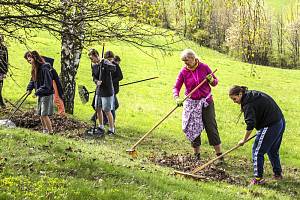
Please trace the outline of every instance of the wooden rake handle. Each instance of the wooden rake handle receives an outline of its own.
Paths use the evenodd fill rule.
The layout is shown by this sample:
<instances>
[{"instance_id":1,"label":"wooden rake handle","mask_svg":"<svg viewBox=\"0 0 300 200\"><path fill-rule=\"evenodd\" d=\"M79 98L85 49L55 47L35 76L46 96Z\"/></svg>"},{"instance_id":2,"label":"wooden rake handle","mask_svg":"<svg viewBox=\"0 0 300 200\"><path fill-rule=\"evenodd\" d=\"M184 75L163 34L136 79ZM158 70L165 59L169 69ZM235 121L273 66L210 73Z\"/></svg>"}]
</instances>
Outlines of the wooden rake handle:
<instances>
[{"instance_id":1,"label":"wooden rake handle","mask_svg":"<svg viewBox=\"0 0 300 200\"><path fill-rule=\"evenodd\" d=\"M236 146L225 152L221 155L216 157L215 158L200 166L194 169L191 174L194 174L198 172L199 171L200 171L205 168L209 165L216 161L217 160L223 157L236 149L242 146L238 145L236 145ZM256 134L247 139L245 143L252 139L256 136Z\"/></svg>"},{"instance_id":2,"label":"wooden rake handle","mask_svg":"<svg viewBox=\"0 0 300 200\"><path fill-rule=\"evenodd\" d=\"M183 102L188 98L190 98L193 93L197 90L207 81L206 78L194 88L183 100ZM213 75L217 70L216 68L210 75Z\"/></svg>"},{"instance_id":3,"label":"wooden rake handle","mask_svg":"<svg viewBox=\"0 0 300 200\"><path fill-rule=\"evenodd\" d=\"M145 137L146 137L156 128L166 119L178 108L177 104L176 107L175 107L167 114L157 123L143 136L131 147L131 149L135 149L138 144L143 141Z\"/></svg>"},{"instance_id":4,"label":"wooden rake handle","mask_svg":"<svg viewBox=\"0 0 300 200\"><path fill-rule=\"evenodd\" d=\"M157 123L143 136L131 147L131 150L134 150L139 143L143 141L145 137L146 137L156 128L165 120L180 106L177 105L168 113ZM198 89L208 80L205 79L195 87L183 100L183 102L188 98ZM215 73L217 70L216 68L211 74L211 75Z\"/></svg>"}]
</instances>

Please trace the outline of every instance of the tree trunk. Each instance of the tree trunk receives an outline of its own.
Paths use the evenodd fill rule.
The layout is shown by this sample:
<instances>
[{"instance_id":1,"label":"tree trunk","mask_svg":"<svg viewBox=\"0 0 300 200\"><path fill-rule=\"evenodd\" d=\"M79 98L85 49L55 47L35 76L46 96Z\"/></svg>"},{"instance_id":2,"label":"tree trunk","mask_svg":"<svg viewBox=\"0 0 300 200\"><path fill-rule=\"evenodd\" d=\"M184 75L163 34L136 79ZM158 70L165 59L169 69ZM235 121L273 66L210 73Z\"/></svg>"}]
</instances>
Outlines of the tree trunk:
<instances>
[{"instance_id":1,"label":"tree trunk","mask_svg":"<svg viewBox=\"0 0 300 200\"><path fill-rule=\"evenodd\" d=\"M65 108L67 113L72 114L73 114L74 108L74 102L76 86L76 82L75 79L79 65L82 49L81 45L77 44L74 43L74 42L68 33L63 33L62 38L61 62L61 79L64 90L65 98Z\"/></svg>"},{"instance_id":2,"label":"tree trunk","mask_svg":"<svg viewBox=\"0 0 300 200\"><path fill-rule=\"evenodd\" d=\"M62 35L61 64L61 74L60 74L65 96L65 107L66 113L73 114L74 110L74 102L76 87L76 83L75 79L79 65L81 55L83 47L84 29L84 25L81 19L83 14L82 10L84 6L80 8L72 6L71 2L68 0L61 0L62 6L64 6L67 10L62 20Z\"/></svg>"}]
</instances>

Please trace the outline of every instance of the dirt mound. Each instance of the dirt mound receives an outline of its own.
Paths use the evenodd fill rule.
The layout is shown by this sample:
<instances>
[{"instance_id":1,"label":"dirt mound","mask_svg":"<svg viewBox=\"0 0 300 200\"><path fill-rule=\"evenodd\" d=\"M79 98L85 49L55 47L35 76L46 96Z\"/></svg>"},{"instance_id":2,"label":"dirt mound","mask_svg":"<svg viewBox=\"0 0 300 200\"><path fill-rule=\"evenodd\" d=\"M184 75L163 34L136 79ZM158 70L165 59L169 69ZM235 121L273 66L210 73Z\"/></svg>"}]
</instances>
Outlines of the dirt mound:
<instances>
[{"instance_id":1,"label":"dirt mound","mask_svg":"<svg viewBox=\"0 0 300 200\"><path fill-rule=\"evenodd\" d=\"M73 136L78 135L76 136L83 134L85 129L86 129L90 126L88 124L74 119L60 116L60 115L55 114L51 116L50 117L50 118L52 122L53 129L55 133L60 133L67 132L66 134L70 135L71 137L70 132L74 132ZM17 127L19 127L31 129L37 131L42 131L42 127L40 119L40 117L36 115L35 114L34 110L33 109L25 112L18 112L13 116L11 120L15 123Z\"/></svg>"},{"instance_id":2,"label":"dirt mound","mask_svg":"<svg viewBox=\"0 0 300 200\"><path fill-rule=\"evenodd\" d=\"M153 162L158 164L162 166L165 166L173 168L176 170L184 172L191 173L191 171L197 167L202 165L209 161L201 158L201 160L200 161L195 159L193 155L189 154L183 155L177 155L171 154L173 155L163 155L160 157L150 157L149 159ZM246 185L247 185L246 180L240 179L242 178L232 176L228 173L227 173L225 168L226 164L215 165L213 164L203 169L195 174L205 178L201 179L201 180L208 181L212 180L215 181L223 181L231 184Z\"/></svg>"}]
</instances>

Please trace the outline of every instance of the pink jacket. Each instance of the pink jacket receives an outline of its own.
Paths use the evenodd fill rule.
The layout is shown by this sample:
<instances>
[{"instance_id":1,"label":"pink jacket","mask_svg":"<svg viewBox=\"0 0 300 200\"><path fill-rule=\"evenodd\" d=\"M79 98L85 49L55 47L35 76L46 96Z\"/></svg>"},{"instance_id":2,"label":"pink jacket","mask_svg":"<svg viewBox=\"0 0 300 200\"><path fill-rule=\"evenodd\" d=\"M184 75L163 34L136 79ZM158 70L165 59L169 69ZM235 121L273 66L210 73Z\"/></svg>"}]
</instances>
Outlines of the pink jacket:
<instances>
[{"instance_id":1,"label":"pink jacket","mask_svg":"<svg viewBox=\"0 0 300 200\"><path fill-rule=\"evenodd\" d=\"M190 70L185 66L182 68L178 76L175 84L173 88L173 96L179 96L180 91L183 84L184 82L186 88L185 93L186 96L200 83L205 79L208 74L212 73L212 70L206 64L199 62L198 67L193 71ZM191 95L191 99L195 100L199 100L203 98L206 98L211 92L211 88L208 82L206 81L202 86ZM218 83L218 79L216 78L214 74L213 73L214 80L212 84L212 86L216 86ZM212 101L212 96L207 99L207 103L211 103Z\"/></svg>"}]
</instances>

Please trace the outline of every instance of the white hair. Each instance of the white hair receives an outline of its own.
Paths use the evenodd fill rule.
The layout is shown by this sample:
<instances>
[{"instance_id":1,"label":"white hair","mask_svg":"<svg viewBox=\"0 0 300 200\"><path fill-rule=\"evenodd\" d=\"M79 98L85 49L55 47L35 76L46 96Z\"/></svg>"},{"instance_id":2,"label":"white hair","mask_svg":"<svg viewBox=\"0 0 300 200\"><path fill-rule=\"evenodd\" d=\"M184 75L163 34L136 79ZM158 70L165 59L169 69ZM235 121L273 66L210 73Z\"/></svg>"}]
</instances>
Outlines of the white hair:
<instances>
[{"instance_id":1,"label":"white hair","mask_svg":"<svg viewBox=\"0 0 300 200\"><path fill-rule=\"evenodd\" d=\"M198 59L198 57L196 53L191 49L186 49L182 51L180 56L181 60L182 60L188 57L192 57Z\"/></svg>"}]
</instances>

